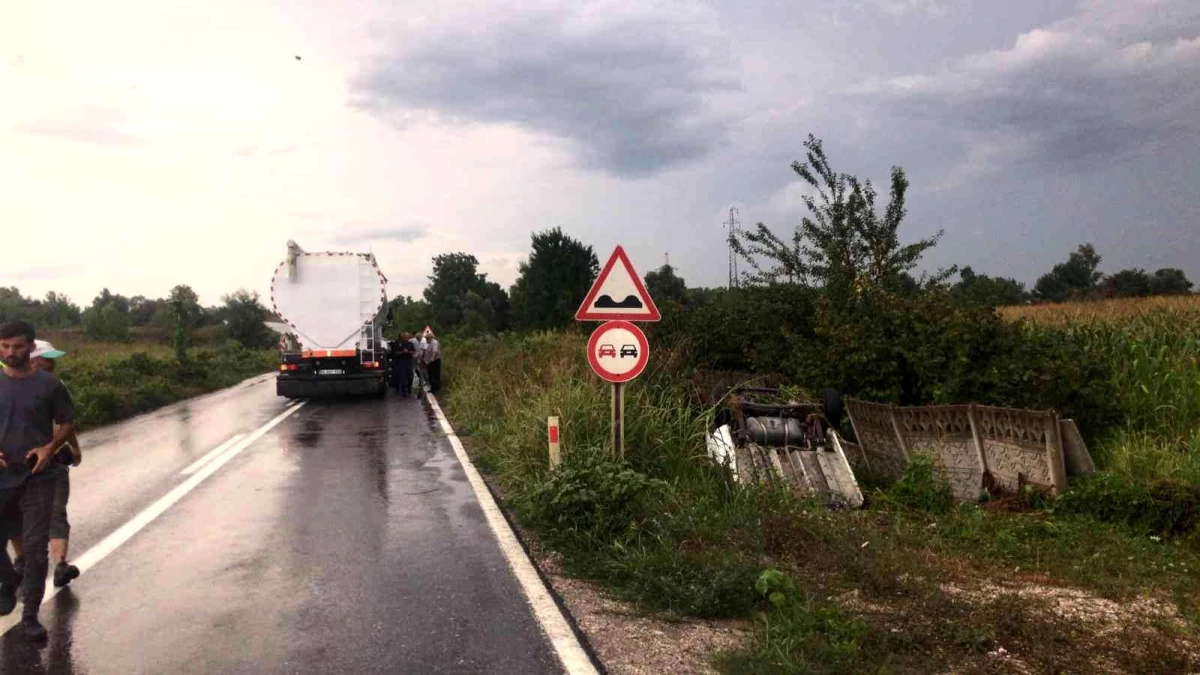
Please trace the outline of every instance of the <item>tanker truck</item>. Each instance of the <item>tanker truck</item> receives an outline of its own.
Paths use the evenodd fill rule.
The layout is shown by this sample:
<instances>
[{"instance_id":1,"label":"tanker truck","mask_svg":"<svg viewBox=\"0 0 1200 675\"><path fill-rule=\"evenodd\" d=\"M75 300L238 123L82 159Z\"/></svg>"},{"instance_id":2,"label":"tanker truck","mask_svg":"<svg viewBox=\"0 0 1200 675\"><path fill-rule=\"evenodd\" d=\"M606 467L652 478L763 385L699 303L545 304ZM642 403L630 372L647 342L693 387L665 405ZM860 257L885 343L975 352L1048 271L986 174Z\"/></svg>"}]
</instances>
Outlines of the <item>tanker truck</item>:
<instances>
[{"instance_id":1,"label":"tanker truck","mask_svg":"<svg viewBox=\"0 0 1200 675\"><path fill-rule=\"evenodd\" d=\"M276 380L276 395L291 398L361 395L383 396L386 392L387 346L382 334L387 319L386 280L372 253L344 252L308 253L293 241L288 241L286 259L276 268L271 285L271 307L288 327L288 333L280 340L280 362Z\"/></svg>"}]
</instances>

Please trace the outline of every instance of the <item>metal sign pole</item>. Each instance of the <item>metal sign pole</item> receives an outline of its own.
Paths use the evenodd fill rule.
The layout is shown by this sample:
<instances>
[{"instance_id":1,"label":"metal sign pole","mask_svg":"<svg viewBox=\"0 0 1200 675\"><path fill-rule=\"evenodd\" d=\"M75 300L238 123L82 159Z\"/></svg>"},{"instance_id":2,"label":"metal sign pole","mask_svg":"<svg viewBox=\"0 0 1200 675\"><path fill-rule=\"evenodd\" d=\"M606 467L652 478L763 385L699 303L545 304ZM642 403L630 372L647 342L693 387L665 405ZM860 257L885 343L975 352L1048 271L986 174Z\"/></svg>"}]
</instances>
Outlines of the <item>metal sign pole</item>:
<instances>
[{"instance_id":1,"label":"metal sign pole","mask_svg":"<svg viewBox=\"0 0 1200 675\"><path fill-rule=\"evenodd\" d=\"M624 430L623 419L624 397L623 395L624 383L613 383L612 390L612 428L614 455L619 459L624 459Z\"/></svg>"}]
</instances>

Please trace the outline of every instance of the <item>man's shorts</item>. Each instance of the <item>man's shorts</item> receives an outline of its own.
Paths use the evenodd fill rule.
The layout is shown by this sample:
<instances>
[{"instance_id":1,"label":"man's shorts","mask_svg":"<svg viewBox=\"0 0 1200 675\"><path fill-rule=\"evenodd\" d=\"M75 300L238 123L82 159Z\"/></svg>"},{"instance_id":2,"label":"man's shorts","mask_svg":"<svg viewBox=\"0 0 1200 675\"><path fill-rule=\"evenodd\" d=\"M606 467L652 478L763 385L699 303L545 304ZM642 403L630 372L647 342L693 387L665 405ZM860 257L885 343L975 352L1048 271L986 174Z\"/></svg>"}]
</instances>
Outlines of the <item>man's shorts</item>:
<instances>
[{"instance_id":1,"label":"man's shorts","mask_svg":"<svg viewBox=\"0 0 1200 675\"><path fill-rule=\"evenodd\" d=\"M63 465L55 479L55 490L49 529L49 539L69 539L70 526L67 517L67 505L70 490L69 483L69 469ZM23 530L23 525L20 510L14 505L8 524L8 539L20 537Z\"/></svg>"}]
</instances>

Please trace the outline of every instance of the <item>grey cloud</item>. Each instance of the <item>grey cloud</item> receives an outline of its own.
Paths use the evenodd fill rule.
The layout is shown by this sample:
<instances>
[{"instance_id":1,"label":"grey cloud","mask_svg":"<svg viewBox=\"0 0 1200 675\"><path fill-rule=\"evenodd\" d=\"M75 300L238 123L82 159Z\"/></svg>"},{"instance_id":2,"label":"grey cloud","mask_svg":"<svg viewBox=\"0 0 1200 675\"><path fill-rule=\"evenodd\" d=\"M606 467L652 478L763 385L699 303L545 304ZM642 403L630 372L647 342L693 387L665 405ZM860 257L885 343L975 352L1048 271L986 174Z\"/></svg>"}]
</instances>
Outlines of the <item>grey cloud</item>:
<instances>
[{"instance_id":1,"label":"grey cloud","mask_svg":"<svg viewBox=\"0 0 1200 675\"><path fill-rule=\"evenodd\" d=\"M1005 142L1012 148L1023 148L1023 156L1013 156L1057 169L1080 169L1182 143L1195 144L1200 135L1200 119L1194 114L1200 105L1200 55L1200 4L1186 1L1153 3L1179 23L1168 27L1157 22L1112 25L1106 22L1121 20L1124 10L1108 3L1092 3L1091 10L1078 17L1022 34L1011 47L961 59L941 72L867 82L851 91L856 99L896 120L943 123L947 132L961 134L965 145Z\"/></svg>"},{"instance_id":2,"label":"grey cloud","mask_svg":"<svg viewBox=\"0 0 1200 675\"><path fill-rule=\"evenodd\" d=\"M419 240L428 235L428 228L420 223L404 226L387 226L358 229L349 229L338 233L332 240L339 245L348 245L373 241L391 241L407 243Z\"/></svg>"},{"instance_id":3,"label":"grey cloud","mask_svg":"<svg viewBox=\"0 0 1200 675\"><path fill-rule=\"evenodd\" d=\"M648 176L703 157L725 142L732 120L714 110L712 98L740 87L737 80L719 66L721 37L714 17L676 4L660 4L649 10L609 7L609 11L595 11L590 4L522 12L518 17L509 9L471 18L471 25L486 25L488 30L475 32L455 21L444 27L423 27L418 34L393 36L393 47L375 61L353 84L354 105L396 122L428 115L438 120L509 124L569 141L583 166L627 178Z\"/></svg>"}]
</instances>

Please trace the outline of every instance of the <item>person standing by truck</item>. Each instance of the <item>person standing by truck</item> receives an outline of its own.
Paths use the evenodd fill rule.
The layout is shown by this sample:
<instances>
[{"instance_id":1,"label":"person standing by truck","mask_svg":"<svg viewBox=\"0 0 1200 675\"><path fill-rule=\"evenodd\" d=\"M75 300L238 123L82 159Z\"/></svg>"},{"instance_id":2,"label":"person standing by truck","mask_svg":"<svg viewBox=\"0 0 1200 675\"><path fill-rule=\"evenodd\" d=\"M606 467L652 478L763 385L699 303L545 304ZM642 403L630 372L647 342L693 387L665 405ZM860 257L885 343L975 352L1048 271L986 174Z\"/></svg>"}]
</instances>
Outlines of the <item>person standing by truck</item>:
<instances>
[{"instance_id":1,"label":"person standing by truck","mask_svg":"<svg viewBox=\"0 0 1200 675\"><path fill-rule=\"evenodd\" d=\"M411 341L411 335L406 332L401 335L399 341L393 343L395 350L391 357L392 376L396 392L400 396L406 397L412 395L413 367L413 360L415 353L415 348Z\"/></svg>"},{"instance_id":2,"label":"person standing by truck","mask_svg":"<svg viewBox=\"0 0 1200 675\"><path fill-rule=\"evenodd\" d=\"M441 379L441 358L440 345L434 334L431 331L427 333L427 343L425 352L426 368L428 374L431 392L435 394L440 391Z\"/></svg>"},{"instance_id":3,"label":"person standing by truck","mask_svg":"<svg viewBox=\"0 0 1200 675\"><path fill-rule=\"evenodd\" d=\"M413 362L413 369L418 381L418 386L420 390L417 395L419 397L421 391L423 391L427 380L424 356L426 345L419 331L411 337L410 341L413 346L414 351Z\"/></svg>"}]
</instances>

